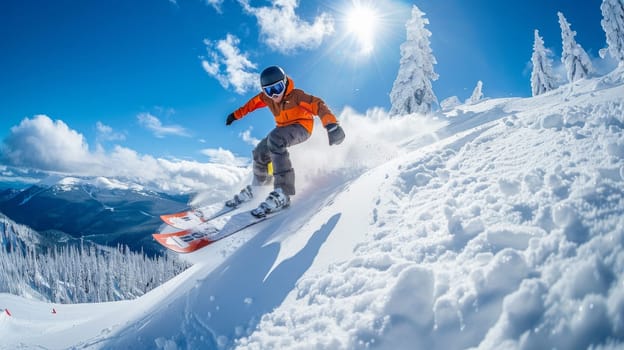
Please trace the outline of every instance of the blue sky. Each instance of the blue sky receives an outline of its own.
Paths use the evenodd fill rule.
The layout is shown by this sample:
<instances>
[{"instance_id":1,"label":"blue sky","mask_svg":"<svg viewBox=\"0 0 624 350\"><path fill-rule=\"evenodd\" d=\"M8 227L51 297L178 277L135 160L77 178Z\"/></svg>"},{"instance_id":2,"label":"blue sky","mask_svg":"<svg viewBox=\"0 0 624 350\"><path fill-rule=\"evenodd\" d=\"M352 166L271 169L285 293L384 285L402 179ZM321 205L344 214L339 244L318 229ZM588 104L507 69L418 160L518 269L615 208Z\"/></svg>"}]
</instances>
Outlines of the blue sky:
<instances>
[{"instance_id":1,"label":"blue sky","mask_svg":"<svg viewBox=\"0 0 624 350\"><path fill-rule=\"evenodd\" d=\"M438 63L434 68L440 77L433 85L439 101L454 94L464 101L470 95L478 80L482 80L485 97L529 96L533 29L539 29L558 66L561 42L557 11L562 11L577 33L576 40L594 59L606 44L601 25L600 0L463 1L459 0L403 1L396 0L358 1L153 0L111 1L59 0L55 1L7 0L0 4L0 137L17 145L15 128L24 120L43 113L56 123L47 127L83 137L77 153L112 152L116 147L159 158L205 162L218 157L220 148L231 151L237 157L249 157L252 147L243 135L259 140L274 126L269 111L260 111L229 127L224 126L225 117L257 92L247 79L269 65L280 64L301 88L324 99L337 115L348 105L362 113L374 107L389 108L389 94L399 66L399 46L405 39L405 24L414 3L426 14L432 34L431 46ZM377 24L349 30L349 18L357 4L373 9ZM365 53L357 37L368 30L371 50ZM226 67L242 63L243 70L227 75ZM29 135L24 124L23 137Z\"/></svg>"}]
</instances>

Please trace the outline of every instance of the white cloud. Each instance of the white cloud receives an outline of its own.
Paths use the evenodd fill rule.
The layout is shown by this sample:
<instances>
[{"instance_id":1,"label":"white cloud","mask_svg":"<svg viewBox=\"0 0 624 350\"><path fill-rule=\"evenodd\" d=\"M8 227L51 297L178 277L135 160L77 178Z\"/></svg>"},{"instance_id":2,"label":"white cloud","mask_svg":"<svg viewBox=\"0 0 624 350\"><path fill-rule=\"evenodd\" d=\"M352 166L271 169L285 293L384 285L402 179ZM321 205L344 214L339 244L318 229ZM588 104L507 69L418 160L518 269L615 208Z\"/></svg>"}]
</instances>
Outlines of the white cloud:
<instances>
[{"instance_id":1,"label":"white cloud","mask_svg":"<svg viewBox=\"0 0 624 350\"><path fill-rule=\"evenodd\" d=\"M45 115L37 115L31 119L25 118L19 125L12 127L10 135L5 139L2 149L2 158L12 165L30 167L36 167L43 170L57 170L62 171L72 169L82 170L94 162L89 157L88 146L82 134L70 129L62 120L53 121Z\"/></svg>"},{"instance_id":2,"label":"white cloud","mask_svg":"<svg viewBox=\"0 0 624 350\"><path fill-rule=\"evenodd\" d=\"M205 0L205 2L206 4L211 6L219 13L221 13L221 6L223 2L223 0Z\"/></svg>"},{"instance_id":3,"label":"white cloud","mask_svg":"<svg viewBox=\"0 0 624 350\"><path fill-rule=\"evenodd\" d=\"M59 172L75 175L121 177L132 180L157 190L175 193L210 190L210 199L223 199L239 188L249 170L234 164L230 161L223 163L203 163L192 161L168 160L140 154L132 149L117 146L109 153L100 148L96 151L91 151L83 135L72 129L61 120L54 121L46 115L38 115L31 119L26 118L18 125L11 128L11 132L2 145L0 157L5 165L21 167L32 169ZM227 159L227 157L214 157L214 161ZM102 123L103 130L108 130Z\"/></svg>"},{"instance_id":4,"label":"white cloud","mask_svg":"<svg viewBox=\"0 0 624 350\"><path fill-rule=\"evenodd\" d=\"M124 133L116 132L110 126L106 125L99 121L96 123L97 135L98 140L107 141L121 141L125 140L126 136Z\"/></svg>"},{"instance_id":5,"label":"white cloud","mask_svg":"<svg viewBox=\"0 0 624 350\"><path fill-rule=\"evenodd\" d=\"M161 138L165 137L166 135L189 136L188 132L182 127L177 125L163 125L161 121L156 117L149 113L142 113L137 116L137 118L140 124L144 127L153 132L156 137Z\"/></svg>"},{"instance_id":6,"label":"white cloud","mask_svg":"<svg viewBox=\"0 0 624 350\"><path fill-rule=\"evenodd\" d=\"M223 5L223 0L203 0L202 3L203 1L206 5L211 6L219 13L222 13L221 8L222 3ZM177 0L168 0L170 3L176 6L180 6L179 5Z\"/></svg>"},{"instance_id":7,"label":"white cloud","mask_svg":"<svg viewBox=\"0 0 624 350\"><path fill-rule=\"evenodd\" d=\"M194 161L178 160L170 160L154 157L150 155L142 155L131 149L117 146L110 155L103 156L101 161L116 165L114 169L106 168L108 172L100 171L102 175L128 178L162 191L175 193L184 192L209 191L209 200L218 200L228 197L240 187L249 170L229 163L202 163Z\"/></svg>"},{"instance_id":8,"label":"white cloud","mask_svg":"<svg viewBox=\"0 0 624 350\"><path fill-rule=\"evenodd\" d=\"M258 89L258 74L254 72L257 66L249 60L246 54L241 53L237 46L241 42L238 38L232 34L228 34L225 39L213 42L208 40L204 40L210 57L202 59L202 66L207 73L217 79L224 88L229 88L231 85L237 93L242 94L250 90Z\"/></svg>"},{"instance_id":9,"label":"white cloud","mask_svg":"<svg viewBox=\"0 0 624 350\"><path fill-rule=\"evenodd\" d=\"M250 145L255 146L260 142L260 140L251 136L251 132L253 129L253 127L250 127L249 129L240 133L239 136L243 141Z\"/></svg>"},{"instance_id":10,"label":"white cloud","mask_svg":"<svg viewBox=\"0 0 624 350\"><path fill-rule=\"evenodd\" d=\"M249 164L249 159L241 157L237 157L230 151L224 149L220 147L217 149L205 149L200 152L209 157L211 162L215 163L232 165L233 166L243 166Z\"/></svg>"},{"instance_id":11,"label":"white cloud","mask_svg":"<svg viewBox=\"0 0 624 350\"><path fill-rule=\"evenodd\" d=\"M245 11L253 15L257 18L260 28L261 38L274 50L283 53L291 53L298 49L313 49L319 47L325 37L332 34L334 31L333 18L326 13L322 13L316 17L312 23L307 22L298 17L294 10L298 7L298 0L272 0L272 7L261 7L255 8L250 5L248 0L239 0Z\"/></svg>"}]
</instances>

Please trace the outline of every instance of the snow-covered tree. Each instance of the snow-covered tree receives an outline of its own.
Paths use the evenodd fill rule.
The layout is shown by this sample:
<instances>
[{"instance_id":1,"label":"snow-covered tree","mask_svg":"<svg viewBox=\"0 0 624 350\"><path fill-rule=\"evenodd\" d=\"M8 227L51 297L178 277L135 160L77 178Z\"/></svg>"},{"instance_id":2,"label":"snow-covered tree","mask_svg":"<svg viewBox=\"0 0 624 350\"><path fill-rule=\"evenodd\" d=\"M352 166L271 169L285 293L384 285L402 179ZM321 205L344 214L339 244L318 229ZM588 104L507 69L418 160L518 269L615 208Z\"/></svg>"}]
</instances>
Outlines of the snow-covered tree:
<instances>
[{"instance_id":1,"label":"snow-covered tree","mask_svg":"<svg viewBox=\"0 0 624 350\"><path fill-rule=\"evenodd\" d=\"M533 68L531 76L531 81L532 95L536 96L548 91L555 89L557 86L557 80L552 68L552 61L549 57L551 53L544 45L544 41L540 36L537 28L534 33L535 38L534 42L532 58L531 60Z\"/></svg>"},{"instance_id":2,"label":"snow-covered tree","mask_svg":"<svg viewBox=\"0 0 624 350\"><path fill-rule=\"evenodd\" d=\"M595 72L589 56L586 52L575 40L576 32L571 29L570 25L562 13L558 12L559 21L561 29L562 41L563 48L561 60L566 69L568 80L570 83L587 77L591 75Z\"/></svg>"},{"instance_id":3,"label":"snow-covered tree","mask_svg":"<svg viewBox=\"0 0 624 350\"><path fill-rule=\"evenodd\" d=\"M622 66L624 63L624 0L603 0L601 7L603 18L601 22L602 27L606 34L606 39L611 56L618 60Z\"/></svg>"},{"instance_id":4,"label":"snow-covered tree","mask_svg":"<svg viewBox=\"0 0 624 350\"><path fill-rule=\"evenodd\" d=\"M423 16L426 14L413 5L411 18L406 24L407 40L400 46L401 56L399 70L390 95L392 105L390 115L400 115L414 113L430 113L433 106L437 104L437 99L433 91L431 82L437 79L438 75L434 71L434 66L437 62L432 52L429 39L431 32L424 27L430 22Z\"/></svg>"},{"instance_id":5,"label":"snow-covered tree","mask_svg":"<svg viewBox=\"0 0 624 350\"><path fill-rule=\"evenodd\" d=\"M445 99L440 102L440 106L443 111L447 111L450 110L459 105L461 105L461 102L457 96L452 96Z\"/></svg>"},{"instance_id":6,"label":"snow-covered tree","mask_svg":"<svg viewBox=\"0 0 624 350\"><path fill-rule=\"evenodd\" d=\"M466 102L468 104L472 104L476 103L482 99L483 97L482 88L483 84L481 80L480 79L477 83L476 87L475 87L471 96Z\"/></svg>"}]
</instances>

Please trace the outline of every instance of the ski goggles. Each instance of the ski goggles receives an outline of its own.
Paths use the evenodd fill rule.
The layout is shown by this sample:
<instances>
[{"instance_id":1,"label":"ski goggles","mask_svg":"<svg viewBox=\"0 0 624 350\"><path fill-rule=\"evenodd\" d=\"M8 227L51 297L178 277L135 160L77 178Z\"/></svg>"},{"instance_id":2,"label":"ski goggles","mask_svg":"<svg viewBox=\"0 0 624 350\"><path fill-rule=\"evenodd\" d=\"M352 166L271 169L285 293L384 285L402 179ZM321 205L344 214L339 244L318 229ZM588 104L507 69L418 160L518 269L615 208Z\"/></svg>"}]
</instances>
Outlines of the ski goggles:
<instances>
[{"instance_id":1,"label":"ski goggles","mask_svg":"<svg viewBox=\"0 0 624 350\"><path fill-rule=\"evenodd\" d=\"M265 94L270 97L276 97L278 96L284 92L286 87L284 81L278 81L278 82L265 86L262 87Z\"/></svg>"}]
</instances>

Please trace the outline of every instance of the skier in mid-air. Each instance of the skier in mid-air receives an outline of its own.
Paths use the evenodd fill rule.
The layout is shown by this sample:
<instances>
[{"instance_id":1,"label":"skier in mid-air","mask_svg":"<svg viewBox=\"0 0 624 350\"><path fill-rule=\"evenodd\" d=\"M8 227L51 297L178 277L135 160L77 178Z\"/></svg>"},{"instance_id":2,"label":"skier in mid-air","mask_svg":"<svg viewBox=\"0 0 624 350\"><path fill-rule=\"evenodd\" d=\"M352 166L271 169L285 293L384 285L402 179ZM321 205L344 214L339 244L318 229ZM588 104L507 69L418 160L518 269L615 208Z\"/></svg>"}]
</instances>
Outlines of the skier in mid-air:
<instances>
[{"instance_id":1,"label":"skier in mid-air","mask_svg":"<svg viewBox=\"0 0 624 350\"><path fill-rule=\"evenodd\" d=\"M290 202L290 196L295 195L295 175L287 148L306 141L312 133L315 115L319 117L328 134L329 145L338 145L344 140L345 135L335 116L321 99L295 88L292 78L287 76L282 68L275 66L270 66L262 71L260 78L262 91L237 110L227 116L226 125L230 125L258 108L267 107L271 110L276 122L276 126L265 138L260 141L253 151L253 186L270 185L273 181L274 189L265 200L251 213L255 216L262 217L269 213L278 211L289 206ZM246 186L239 194L235 195L233 199L226 202L228 206L236 207L242 203L250 200L253 196L252 186ZM268 165L272 161L273 175L268 174Z\"/></svg>"}]
</instances>

